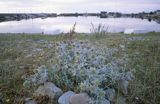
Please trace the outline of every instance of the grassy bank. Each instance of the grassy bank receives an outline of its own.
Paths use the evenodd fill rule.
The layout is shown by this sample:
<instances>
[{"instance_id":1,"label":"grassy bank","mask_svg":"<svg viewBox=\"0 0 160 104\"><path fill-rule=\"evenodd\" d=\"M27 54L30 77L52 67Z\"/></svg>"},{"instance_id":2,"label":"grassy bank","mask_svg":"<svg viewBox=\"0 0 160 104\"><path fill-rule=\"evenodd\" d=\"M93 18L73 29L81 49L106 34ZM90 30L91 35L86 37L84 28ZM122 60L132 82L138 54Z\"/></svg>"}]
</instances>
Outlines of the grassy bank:
<instances>
[{"instance_id":1,"label":"grassy bank","mask_svg":"<svg viewBox=\"0 0 160 104\"><path fill-rule=\"evenodd\" d=\"M136 71L135 74L135 79L131 85L130 84L130 89L134 89L129 93L131 94L129 97L131 103L133 100L133 99L139 104L158 104L160 101L160 77L158 77L160 74L160 38L159 34L151 34L145 35L145 34L143 35L136 35L137 37L141 37L145 40L141 41L139 40L130 42L127 49L128 54L130 58L128 65L128 67L133 69Z\"/></svg>"},{"instance_id":2,"label":"grassy bank","mask_svg":"<svg viewBox=\"0 0 160 104\"><path fill-rule=\"evenodd\" d=\"M128 60L124 66L126 70L130 70L134 72L135 79L131 83L129 87L129 93L127 96L127 100L129 104L158 104L160 101L160 70L159 72L160 66L160 33L134 34L136 35L126 35L120 33L116 34L109 34L105 36L100 37L95 35L75 34L71 37L68 37L64 35L51 36L45 35L33 34L35 35L19 34L1 34L0 37L0 99L2 98L3 102L7 104L23 104L23 98L27 96L31 96L33 92L34 88L29 90L23 87L23 82L21 76L27 73L29 75L33 73L33 69L40 67L41 65L45 65L50 68L56 62L55 58L56 56L55 51L56 45L55 47L56 42L68 40L87 40L94 44L98 44L96 43L102 44L98 47L104 46L102 47L116 48L120 51L113 55L117 58L127 56Z\"/></svg>"}]
</instances>

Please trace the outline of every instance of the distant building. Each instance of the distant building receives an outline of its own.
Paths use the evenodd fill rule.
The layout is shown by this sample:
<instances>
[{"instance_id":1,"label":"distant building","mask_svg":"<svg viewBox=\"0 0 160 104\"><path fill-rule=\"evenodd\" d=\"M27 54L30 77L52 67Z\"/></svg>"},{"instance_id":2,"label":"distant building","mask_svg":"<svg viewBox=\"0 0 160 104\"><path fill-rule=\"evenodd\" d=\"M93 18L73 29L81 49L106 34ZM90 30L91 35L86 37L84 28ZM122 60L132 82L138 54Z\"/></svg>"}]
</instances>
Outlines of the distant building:
<instances>
[{"instance_id":1,"label":"distant building","mask_svg":"<svg viewBox=\"0 0 160 104\"><path fill-rule=\"evenodd\" d=\"M158 15L160 15L160 10L157 10L156 13Z\"/></svg>"},{"instance_id":2,"label":"distant building","mask_svg":"<svg viewBox=\"0 0 160 104\"><path fill-rule=\"evenodd\" d=\"M103 11L100 13L100 18L107 18L108 16L107 12Z\"/></svg>"},{"instance_id":3,"label":"distant building","mask_svg":"<svg viewBox=\"0 0 160 104\"><path fill-rule=\"evenodd\" d=\"M125 29L124 32L124 34L141 34L149 32L147 30L139 29Z\"/></svg>"},{"instance_id":4,"label":"distant building","mask_svg":"<svg viewBox=\"0 0 160 104\"><path fill-rule=\"evenodd\" d=\"M133 34L134 30L135 29L125 29L124 32L124 34Z\"/></svg>"}]
</instances>

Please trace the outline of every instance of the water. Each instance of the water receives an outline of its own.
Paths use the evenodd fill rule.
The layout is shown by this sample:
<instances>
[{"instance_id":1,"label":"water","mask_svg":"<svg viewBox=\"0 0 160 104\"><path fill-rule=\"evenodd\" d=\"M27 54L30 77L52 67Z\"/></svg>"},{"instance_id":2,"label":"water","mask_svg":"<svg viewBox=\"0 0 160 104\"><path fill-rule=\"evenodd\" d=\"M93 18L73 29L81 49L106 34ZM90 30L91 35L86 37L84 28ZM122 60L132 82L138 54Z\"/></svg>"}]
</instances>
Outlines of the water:
<instances>
[{"instance_id":1,"label":"water","mask_svg":"<svg viewBox=\"0 0 160 104\"><path fill-rule=\"evenodd\" d=\"M83 33L90 33L91 25L92 22L95 26L95 27L99 25L100 24L104 24L107 28L108 26L108 32L114 32L112 33L118 32L122 32L126 29L130 29L145 30L146 32L157 31L155 32L160 32L160 24L159 24L154 21L149 22L148 20L145 20L133 18L106 18L102 19L97 17L58 17L56 18L51 18L41 19L41 18L25 20L17 21L13 21L1 22L0 25L0 33L42 33L42 32L46 34L57 34L63 32L65 33L70 31L70 30L76 21L77 25L76 26L76 32Z\"/></svg>"}]
</instances>

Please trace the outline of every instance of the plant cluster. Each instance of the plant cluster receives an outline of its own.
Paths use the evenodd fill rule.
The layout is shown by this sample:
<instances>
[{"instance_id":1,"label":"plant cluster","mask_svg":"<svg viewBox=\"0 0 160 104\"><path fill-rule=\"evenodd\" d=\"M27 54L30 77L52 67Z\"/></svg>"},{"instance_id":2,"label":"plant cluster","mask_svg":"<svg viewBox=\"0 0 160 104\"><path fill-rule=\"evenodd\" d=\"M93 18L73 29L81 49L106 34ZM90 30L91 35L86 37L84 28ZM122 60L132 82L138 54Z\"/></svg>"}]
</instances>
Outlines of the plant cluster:
<instances>
[{"instance_id":1,"label":"plant cluster","mask_svg":"<svg viewBox=\"0 0 160 104\"><path fill-rule=\"evenodd\" d=\"M100 24L96 27L95 27L93 23L91 23L91 27L90 32L96 36L96 38L103 38L106 34L107 36L108 30L109 27L104 26L106 25Z\"/></svg>"},{"instance_id":2,"label":"plant cluster","mask_svg":"<svg viewBox=\"0 0 160 104\"><path fill-rule=\"evenodd\" d=\"M39 70L43 69L42 74L38 73L42 71L40 71L34 74L39 78L33 78L39 80L32 82L39 84L39 82L41 82L44 77L44 75L48 75L48 80L52 81L53 82L59 87L66 91L68 90L72 90L76 92L86 92L90 95L91 99L91 103L98 104L100 104L103 99L105 99L105 90L109 88L116 88L117 83L119 80L124 78L126 73L124 72L122 67L119 67L113 56L113 54L118 50L116 49L112 49L99 47L95 46L89 42L87 41L79 41L74 40L70 41L66 41L58 42L56 48L56 55L58 60L57 64L55 64L50 68L48 69L43 66ZM31 83L31 80L27 80L27 83ZM41 77L38 77L39 74Z\"/></svg>"}]
</instances>

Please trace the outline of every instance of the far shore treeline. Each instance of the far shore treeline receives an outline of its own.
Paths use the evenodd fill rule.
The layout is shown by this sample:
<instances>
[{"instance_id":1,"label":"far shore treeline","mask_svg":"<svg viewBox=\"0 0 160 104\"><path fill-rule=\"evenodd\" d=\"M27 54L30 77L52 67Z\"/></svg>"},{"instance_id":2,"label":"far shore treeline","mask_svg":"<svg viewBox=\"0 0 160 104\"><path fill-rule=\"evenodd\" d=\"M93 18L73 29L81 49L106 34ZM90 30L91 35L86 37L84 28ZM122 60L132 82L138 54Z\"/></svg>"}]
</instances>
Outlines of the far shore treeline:
<instances>
[{"instance_id":1,"label":"far shore treeline","mask_svg":"<svg viewBox=\"0 0 160 104\"><path fill-rule=\"evenodd\" d=\"M0 22L7 21L20 20L25 19L29 19L40 18L44 19L48 17L58 17L62 16L66 17L75 16L73 17L84 16L96 16L102 18L119 18L124 17L135 18L148 19L149 21L153 21L151 20L158 22L156 23L160 23L160 10L156 10L156 11L147 12L133 13L126 13L112 12L102 11L99 13L59 13L61 14L54 13L0 13Z\"/></svg>"}]
</instances>

